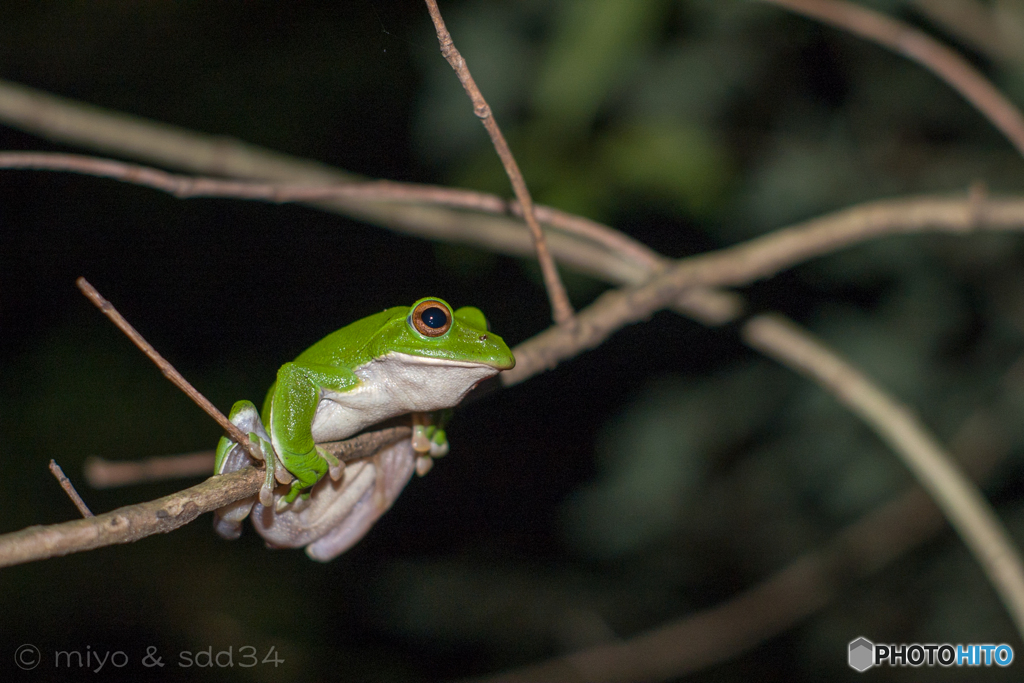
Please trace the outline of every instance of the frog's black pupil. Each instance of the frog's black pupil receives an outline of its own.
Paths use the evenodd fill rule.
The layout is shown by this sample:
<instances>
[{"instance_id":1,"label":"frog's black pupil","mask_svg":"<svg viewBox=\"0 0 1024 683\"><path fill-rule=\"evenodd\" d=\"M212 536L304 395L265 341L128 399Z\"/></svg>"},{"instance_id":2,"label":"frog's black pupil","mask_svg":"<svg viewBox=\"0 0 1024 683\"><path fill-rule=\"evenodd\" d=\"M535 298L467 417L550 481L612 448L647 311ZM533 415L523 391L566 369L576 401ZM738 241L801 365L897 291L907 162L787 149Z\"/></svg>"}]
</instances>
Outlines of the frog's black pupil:
<instances>
[{"instance_id":1,"label":"frog's black pupil","mask_svg":"<svg viewBox=\"0 0 1024 683\"><path fill-rule=\"evenodd\" d=\"M432 307L423 311L421 316L424 323L429 327L433 329L438 329L444 327L448 321L448 317L445 311L437 307Z\"/></svg>"}]
</instances>

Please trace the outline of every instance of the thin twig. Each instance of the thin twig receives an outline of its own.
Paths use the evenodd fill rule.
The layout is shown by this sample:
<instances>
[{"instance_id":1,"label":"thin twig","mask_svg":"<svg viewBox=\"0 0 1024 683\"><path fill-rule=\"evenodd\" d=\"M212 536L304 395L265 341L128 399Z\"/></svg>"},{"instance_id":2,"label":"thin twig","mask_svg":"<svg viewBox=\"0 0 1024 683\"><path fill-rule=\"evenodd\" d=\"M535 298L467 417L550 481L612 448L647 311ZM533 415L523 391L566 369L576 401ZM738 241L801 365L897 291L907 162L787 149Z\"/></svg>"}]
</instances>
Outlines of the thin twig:
<instances>
[{"instance_id":1,"label":"thin twig","mask_svg":"<svg viewBox=\"0 0 1024 683\"><path fill-rule=\"evenodd\" d=\"M1020 634L1024 637L1024 565L1014 544L992 507L911 411L884 392L856 369L809 334L779 315L760 315L750 320L743 328L744 339L750 346L816 381L870 426L898 455L937 504L973 554L1005 605Z\"/></svg>"},{"instance_id":2,"label":"thin twig","mask_svg":"<svg viewBox=\"0 0 1024 683\"><path fill-rule=\"evenodd\" d=\"M877 43L916 62L931 71L958 92L1004 134L1020 153L1024 155L1024 115L990 81L959 54L926 34L900 21L865 7L843 0L759 0L786 8L792 11L839 28Z\"/></svg>"},{"instance_id":3,"label":"thin twig","mask_svg":"<svg viewBox=\"0 0 1024 683\"><path fill-rule=\"evenodd\" d=\"M85 461L84 475L91 487L103 489L207 475L214 469L215 451L208 450L177 455L157 456L135 461L114 461L92 456ZM385 446L411 436L411 427L392 427L362 434L344 441L326 442L318 444L344 463L371 456Z\"/></svg>"},{"instance_id":4,"label":"thin twig","mask_svg":"<svg viewBox=\"0 0 1024 683\"><path fill-rule=\"evenodd\" d=\"M571 325L573 310L564 286L561 281L539 224L534 214L532 199L517 163L484 97L475 82L464 59L456 48L441 16L436 0L425 0L439 40L441 53L455 71L473 105L475 115L482 121L500 158L521 207L523 216L532 234L538 259L556 323L563 325Z\"/></svg>"},{"instance_id":5,"label":"thin twig","mask_svg":"<svg viewBox=\"0 0 1024 683\"><path fill-rule=\"evenodd\" d=\"M343 197L350 197L371 201L392 201L408 203L426 203L502 213L508 210L508 203L495 195L438 186L395 182L384 180L359 182L320 184L278 183L175 174L143 165L84 155L46 152L0 152L0 168L75 172L96 177L107 178L160 190L179 198L224 197L281 203L304 202Z\"/></svg>"},{"instance_id":6,"label":"thin twig","mask_svg":"<svg viewBox=\"0 0 1024 683\"><path fill-rule=\"evenodd\" d=\"M45 152L0 152L0 169L20 169L77 173L120 181L162 191L178 198L219 197L280 203L305 202L344 197L364 200L437 205L501 215L508 213L522 217L523 211L518 200L508 201L496 195L458 188L383 180L344 183L312 184L277 183L174 174L148 166L85 155ZM570 233L582 236L646 267L662 266L669 261L639 242L608 226L543 205L534 205L534 214L538 220Z\"/></svg>"},{"instance_id":7,"label":"thin twig","mask_svg":"<svg viewBox=\"0 0 1024 683\"><path fill-rule=\"evenodd\" d=\"M83 518L93 517L93 514L78 493L71 482L57 463L52 458L49 463L49 469L67 495L79 511Z\"/></svg>"},{"instance_id":8,"label":"thin twig","mask_svg":"<svg viewBox=\"0 0 1024 683\"><path fill-rule=\"evenodd\" d=\"M240 444L256 461L262 460L254 452L254 448L247 436L233 424L204 396L197 390L134 329L104 297L83 277L79 277L75 283L83 293L88 298L159 368L163 375L182 391L221 426L235 442Z\"/></svg>"}]
</instances>

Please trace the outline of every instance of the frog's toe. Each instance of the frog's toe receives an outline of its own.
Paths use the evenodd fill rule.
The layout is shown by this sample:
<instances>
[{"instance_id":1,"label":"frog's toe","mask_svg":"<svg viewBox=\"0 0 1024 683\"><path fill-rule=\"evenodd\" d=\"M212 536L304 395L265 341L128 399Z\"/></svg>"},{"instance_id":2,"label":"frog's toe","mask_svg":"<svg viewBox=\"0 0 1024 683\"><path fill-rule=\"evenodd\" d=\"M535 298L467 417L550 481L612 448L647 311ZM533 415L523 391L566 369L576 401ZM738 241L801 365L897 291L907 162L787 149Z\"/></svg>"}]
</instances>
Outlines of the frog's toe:
<instances>
[{"instance_id":1,"label":"frog's toe","mask_svg":"<svg viewBox=\"0 0 1024 683\"><path fill-rule=\"evenodd\" d=\"M444 430L438 430L430 441L429 454L431 458L439 458L448 454L449 450L449 446Z\"/></svg>"},{"instance_id":2,"label":"frog's toe","mask_svg":"<svg viewBox=\"0 0 1024 683\"><path fill-rule=\"evenodd\" d=\"M270 507L273 503L273 487L264 484L260 489L259 494L259 503L265 507Z\"/></svg>"},{"instance_id":3,"label":"frog's toe","mask_svg":"<svg viewBox=\"0 0 1024 683\"><path fill-rule=\"evenodd\" d=\"M279 498L275 507L276 512L281 512L288 508L301 494L304 500L309 498L310 493L308 490L303 494L304 485L297 478L292 484L290 489L287 494Z\"/></svg>"},{"instance_id":4,"label":"frog's toe","mask_svg":"<svg viewBox=\"0 0 1024 683\"><path fill-rule=\"evenodd\" d=\"M250 513L253 503L253 498L248 498L233 503L216 510L214 516L214 529L221 537L230 540L238 539L242 532L242 522Z\"/></svg>"},{"instance_id":5,"label":"frog's toe","mask_svg":"<svg viewBox=\"0 0 1024 683\"><path fill-rule=\"evenodd\" d=\"M316 452L328 463L328 474L333 481L339 481L344 477L345 463L341 462L336 456L320 446L316 446Z\"/></svg>"},{"instance_id":6,"label":"frog's toe","mask_svg":"<svg viewBox=\"0 0 1024 683\"><path fill-rule=\"evenodd\" d=\"M430 450L430 445L431 441L427 426L423 425L414 425L413 432L411 440L413 449L416 453L428 453Z\"/></svg>"},{"instance_id":7,"label":"frog's toe","mask_svg":"<svg viewBox=\"0 0 1024 683\"><path fill-rule=\"evenodd\" d=\"M421 455L416 458L415 464L415 468L417 475L422 477L428 473L433 466L433 458L427 455Z\"/></svg>"},{"instance_id":8,"label":"frog's toe","mask_svg":"<svg viewBox=\"0 0 1024 683\"><path fill-rule=\"evenodd\" d=\"M275 480L278 484L289 485L296 479L280 462L278 462L274 470L274 474Z\"/></svg>"}]
</instances>

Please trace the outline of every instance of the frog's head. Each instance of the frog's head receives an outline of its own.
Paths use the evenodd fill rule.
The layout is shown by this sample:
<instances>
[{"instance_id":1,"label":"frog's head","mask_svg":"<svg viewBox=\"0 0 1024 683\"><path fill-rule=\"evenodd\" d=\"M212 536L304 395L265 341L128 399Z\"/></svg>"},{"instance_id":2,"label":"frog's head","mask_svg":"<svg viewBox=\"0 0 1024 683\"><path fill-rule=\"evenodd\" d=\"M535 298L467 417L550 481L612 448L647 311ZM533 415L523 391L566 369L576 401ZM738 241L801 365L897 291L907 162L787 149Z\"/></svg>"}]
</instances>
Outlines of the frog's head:
<instances>
[{"instance_id":1,"label":"frog's head","mask_svg":"<svg viewBox=\"0 0 1024 683\"><path fill-rule=\"evenodd\" d=\"M501 337L489 331L486 318L480 310L474 307L463 307L455 310L446 302L438 298L428 297L419 300L408 309L408 314L402 319L393 320L384 332L385 339L381 340L390 351L421 358L430 363L436 362L443 365L462 366L474 365L492 368L495 372L510 369L515 365L514 356Z\"/></svg>"}]
</instances>

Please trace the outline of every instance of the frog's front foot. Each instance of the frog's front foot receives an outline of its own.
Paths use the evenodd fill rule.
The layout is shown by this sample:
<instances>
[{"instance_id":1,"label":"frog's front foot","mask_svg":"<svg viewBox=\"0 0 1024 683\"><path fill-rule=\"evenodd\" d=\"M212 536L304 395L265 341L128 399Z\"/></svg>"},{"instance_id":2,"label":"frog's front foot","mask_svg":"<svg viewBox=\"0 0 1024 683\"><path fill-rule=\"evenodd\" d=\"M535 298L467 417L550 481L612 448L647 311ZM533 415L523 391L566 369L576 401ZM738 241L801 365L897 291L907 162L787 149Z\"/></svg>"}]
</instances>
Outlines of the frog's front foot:
<instances>
[{"instance_id":1,"label":"frog's front foot","mask_svg":"<svg viewBox=\"0 0 1024 683\"><path fill-rule=\"evenodd\" d=\"M290 483L290 489L284 496L280 497L274 509L278 512L282 512L301 495L303 499L308 499L310 495L309 489L316 484L330 472L333 479L337 479L336 471L340 476L344 476L344 466L337 458L320 447L316 445L310 452L300 454L283 451L281 455L282 463L288 465L287 469L294 478ZM261 502L266 507L270 507L270 503Z\"/></svg>"},{"instance_id":2,"label":"frog's front foot","mask_svg":"<svg viewBox=\"0 0 1024 683\"><path fill-rule=\"evenodd\" d=\"M449 447L445 431L437 426L430 424L420 424L417 419L413 424L412 447L417 456L415 468L418 475L423 476L432 469L434 459L442 457L448 453Z\"/></svg>"}]
</instances>

